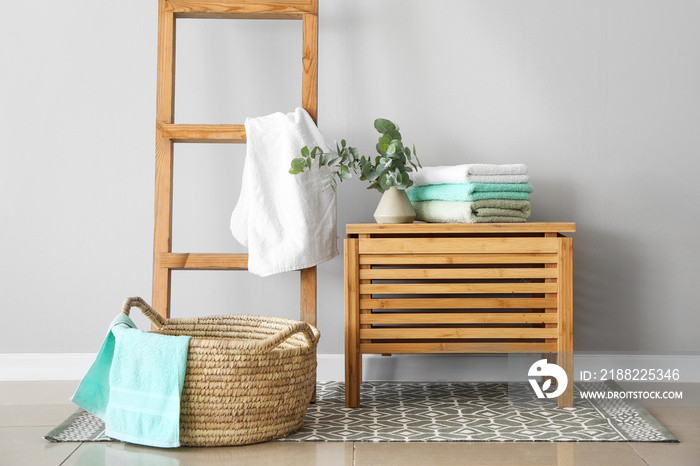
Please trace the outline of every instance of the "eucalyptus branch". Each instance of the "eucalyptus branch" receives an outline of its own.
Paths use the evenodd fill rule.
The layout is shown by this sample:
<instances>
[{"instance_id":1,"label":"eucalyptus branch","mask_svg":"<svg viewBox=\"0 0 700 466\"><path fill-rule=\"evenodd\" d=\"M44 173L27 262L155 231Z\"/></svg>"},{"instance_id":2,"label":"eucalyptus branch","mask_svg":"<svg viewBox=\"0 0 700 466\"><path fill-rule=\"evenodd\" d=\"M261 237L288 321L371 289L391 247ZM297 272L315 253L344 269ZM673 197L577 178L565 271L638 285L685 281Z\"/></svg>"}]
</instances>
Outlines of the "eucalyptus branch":
<instances>
[{"instance_id":1,"label":"eucalyptus branch","mask_svg":"<svg viewBox=\"0 0 700 466\"><path fill-rule=\"evenodd\" d=\"M376 189L382 193L393 186L402 190L412 186L413 182L408 174L421 167L414 145L412 150L404 146L398 126L386 119L377 119L374 123L375 129L382 134L378 139L376 149L379 155L373 159L360 154L357 148L348 146L345 140L341 140L340 145L336 144L336 148L327 152L317 146L310 150L307 145L301 149L301 157L292 160L289 172L296 175L308 169L312 169L316 160L318 168L325 166L333 168L330 178L323 180L330 183L335 191L338 182L352 178L353 173L359 176L359 180L371 182L368 189Z\"/></svg>"}]
</instances>

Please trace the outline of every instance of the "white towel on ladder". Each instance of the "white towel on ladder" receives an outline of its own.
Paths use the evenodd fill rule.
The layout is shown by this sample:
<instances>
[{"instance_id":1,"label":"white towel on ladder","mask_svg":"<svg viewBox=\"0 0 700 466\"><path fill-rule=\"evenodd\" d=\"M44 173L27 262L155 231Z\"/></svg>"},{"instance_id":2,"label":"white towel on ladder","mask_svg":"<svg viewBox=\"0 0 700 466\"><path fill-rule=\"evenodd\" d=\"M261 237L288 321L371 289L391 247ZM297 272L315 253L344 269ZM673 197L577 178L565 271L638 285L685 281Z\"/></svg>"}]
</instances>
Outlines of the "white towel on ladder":
<instances>
[{"instance_id":1,"label":"white towel on ladder","mask_svg":"<svg viewBox=\"0 0 700 466\"><path fill-rule=\"evenodd\" d=\"M321 180L328 175L327 167L323 169L316 167L304 173L293 175L289 173L292 158L300 157L300 151L303 146L327 148L324 138L307 112L299 107L292 114L277 113L263 117L245 119L247 146L240 197L231 217L231 230L235 238L248 249L248 270L256 275L263 276L311 267L337 256L337 203L335 190Z\"/></svg>"}]
</instances>

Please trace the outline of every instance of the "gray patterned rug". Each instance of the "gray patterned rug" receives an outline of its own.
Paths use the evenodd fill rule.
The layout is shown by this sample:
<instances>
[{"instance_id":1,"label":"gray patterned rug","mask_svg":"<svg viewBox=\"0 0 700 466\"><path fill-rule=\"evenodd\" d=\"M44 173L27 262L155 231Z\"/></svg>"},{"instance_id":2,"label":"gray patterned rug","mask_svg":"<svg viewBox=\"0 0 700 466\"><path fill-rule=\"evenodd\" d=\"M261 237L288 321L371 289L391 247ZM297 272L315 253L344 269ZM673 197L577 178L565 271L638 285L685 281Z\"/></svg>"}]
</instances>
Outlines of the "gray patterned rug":
<instances>
[{"instance_id":1,"label":"gray patterned rug","mask_svg":"<svg viewBox=\"0 0 700 466\"><path fill-rule=\"evenodd\" d=\"M579 390L598 391L621 391L615 384L598 382L575 385L574 408L559 408L550 400L537 400L528 384L517 385L501 383L408 383L366 382L361 385L362 408L344 408L344 384L337 382L319 382L317 386L317 402L309 406L304 425L298 432L277 441L327 441L412 442L455 441L527 441L574 442L579 441L634 442L679 442L676 438L639 404L629 400L590 400L581 398ZM45 436L47 440L58 442L80 442L113 441L104 435L104 426L101 420L84 411L80 410Z\"/></svg>"}]
</instances>

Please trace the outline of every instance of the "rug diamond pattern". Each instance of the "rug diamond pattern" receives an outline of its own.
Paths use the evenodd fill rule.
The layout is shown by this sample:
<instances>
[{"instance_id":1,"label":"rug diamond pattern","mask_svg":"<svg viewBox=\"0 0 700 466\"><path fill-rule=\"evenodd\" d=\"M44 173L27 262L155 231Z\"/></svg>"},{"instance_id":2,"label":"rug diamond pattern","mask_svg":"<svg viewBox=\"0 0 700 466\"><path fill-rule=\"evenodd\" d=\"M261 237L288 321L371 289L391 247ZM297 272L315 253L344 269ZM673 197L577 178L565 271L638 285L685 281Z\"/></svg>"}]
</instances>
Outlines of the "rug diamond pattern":
<instances>
[{"instance_id":1,"label":"rug diamond pattern","mask_svg":"<svg viewBox=\"0 0 700 466\"><path fill-rule=\"evenodd\" d=\"M338 382L319 383L317 391L318 402L310 406L307 413L307 421L300 431L280 440L285 441L302 441L316 438L330 440L359 441L623 441L645 438L663 438L665 429L657 422L649 422L645 416L638 414L638 407L631 409L624 403L616 403L601 407L580 398L576 389L574 408L559 408L550 400L537 400L528 385L516 386L503 383L401 383L365 382L361 389L362 408L344 408L344 385ZM606 385L599 389L610 390Z\"/></svg>"}]
</instances>

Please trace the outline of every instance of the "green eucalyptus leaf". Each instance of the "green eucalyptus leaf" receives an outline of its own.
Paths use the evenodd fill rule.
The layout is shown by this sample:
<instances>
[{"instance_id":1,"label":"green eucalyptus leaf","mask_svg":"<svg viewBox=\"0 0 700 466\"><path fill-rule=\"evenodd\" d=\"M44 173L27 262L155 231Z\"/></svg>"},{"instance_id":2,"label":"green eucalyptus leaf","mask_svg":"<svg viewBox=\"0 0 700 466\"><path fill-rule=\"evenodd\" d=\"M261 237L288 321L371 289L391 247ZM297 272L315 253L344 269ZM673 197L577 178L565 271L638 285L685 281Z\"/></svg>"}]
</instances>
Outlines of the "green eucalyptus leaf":
<instances>
[{"instance_id":1,"label":"green eucalyptus leaf","mask_svg":"<svg viewBox=\"0 0 700 466\"><path fill-rule=\"evenodd\" d=\"M386 151L387 154L391 155L396 153L396 148L395 144L391 143L393 144L388 145Z\"/></svg>"},{"instance_id":2,"label":"green eucalyptus leaf","mask_svg":"<svg viewBox=\"0 0 700 466\"><path fill-rule=\"evenodd\" d=\"M301 150L301 155L304 157L309 157L309 150L308 146L304 146Z\"/></svg>"},{"instance_id":3,"label":"green eucalyptus leaf","mask_svg":"<svg viewBox=\"0 0 700 466\"><path fill-rule=\"evenodd\" d=\"M400 133L396 130L391 130L386 132L386 135L392 139L393 140L397 140L401 141L402 138Z\"/></svg>"},{"instance_id":4,"label":"green eucalyptus leaf","mask_svg":"<svg viewBox=\"0 0 700 466\"><path fill-rule=\"evenodd\" d=\"M423 168L419 161L417 153L415 147L415 143L413 146L413 152L416 162L418 166L418 167Z\"/></svg>"},{"instance_id":5,"label":"green eucalyptus leaf","mask_svg":"<svg viewBox=\"0 0 700 466\"><path fill-rule=\"evenodd\" d=\"M390 177L388 173L381 177L379 181L381 186L384 191L388 190L392 185L393 184Z\"/></svg>"},{"instance_id":6,"label":"green eucalyptus leaf","mask_svg":"<svg viewBox=\"0 0 700 466\"><path fill-rule=\"evenodd\" d=\"M302 172L306 166L306 163L304 158L296 158L292 160L291 164L291 168L299 172Z\"/></svg>"},{"instance_id":7,"label":"green eucalyptus leaf","mask_svg":"<svg viewBox=\"0 0 700 466\"><path fill-rule=\"evenodd\" d=\"M339 174L341 181L344 179L350 179L352 176L350 172L349 171L348 167L341 165L340 167Z\"/></svg>"},{"instance_id":8,"label":"green eucalyptus leaf","mask_svg":"<svg viewBox=\"0 0 700 466\"><path fill-rule=\"evenodd\" d=\"M381 193L385 192L384 191L381 186L379 182L376 181L369 185L370 186L366 189L376 189Z\"/></svg>"},{"instance_id":9,"label":"green eucalyptus leaf","mask_svg":"<svg viewBox=\"0 0 700 466\"><path fill-rule=\"evenodd\" d=\"M391 121L386 119L379 118L374 121L374 126L377 131L381 133L385 133L396 129L396 126Z\"/></svg>"}]
</instances>

